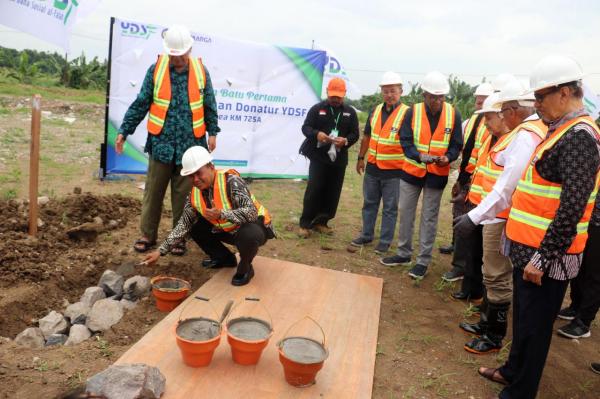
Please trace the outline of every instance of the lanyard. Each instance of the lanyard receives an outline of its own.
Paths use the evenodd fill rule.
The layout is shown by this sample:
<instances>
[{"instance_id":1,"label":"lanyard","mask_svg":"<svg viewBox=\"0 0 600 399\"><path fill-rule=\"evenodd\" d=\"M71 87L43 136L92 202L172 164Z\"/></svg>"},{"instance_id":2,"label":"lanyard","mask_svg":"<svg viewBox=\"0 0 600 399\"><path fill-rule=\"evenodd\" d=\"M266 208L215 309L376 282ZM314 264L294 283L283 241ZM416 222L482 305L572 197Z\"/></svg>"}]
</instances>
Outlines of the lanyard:
<instances>
[{"instance_id":1,"label":"lanyard","mask_svg":"<svg viewBox=\"0 0 600 399\"><path fill-rule=\"evenodd\" d=\"M343 111L342 109L338 114L336 118L335 115L333 107L330 106L330 109L332 113L332 117L333 115L335 119L335 125L334 129L337 130L340 117Z\"/></svg>"}]
</instances>

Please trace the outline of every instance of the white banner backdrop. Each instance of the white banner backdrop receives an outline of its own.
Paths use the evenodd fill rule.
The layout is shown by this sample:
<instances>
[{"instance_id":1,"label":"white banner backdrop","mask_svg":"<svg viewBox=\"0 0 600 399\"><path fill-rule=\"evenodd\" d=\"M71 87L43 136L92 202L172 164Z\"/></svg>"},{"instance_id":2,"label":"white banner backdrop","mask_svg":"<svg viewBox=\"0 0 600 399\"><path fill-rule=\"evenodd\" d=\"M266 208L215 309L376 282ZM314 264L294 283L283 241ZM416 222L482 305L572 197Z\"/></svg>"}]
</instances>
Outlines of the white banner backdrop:
<instances>
[{"instance_id":1,"label":"white banner backdrop","mask_svg":"<svg viewBox=\"0 0 600 399\"><path fill-rule=\"evenodd\" d=\"M325 51L283 47L228 39L197 32L193 32L195 43L192 50L192 56L201 57L210 74L218 105L220 132L217 139L217 148L213 155L218 166L235 168L246 176L255 177L293 178L306 176L308 164L304 157L297 154L304 137L301 132L301 127L309 108L320 99L323 82L323 69L327 58ZM114 150L114 139L127 109L137 95L148 68L163 51L162 34L164 27L152 24L113 19L111 34L110 91L104 165L105 173L146 173L147 155L142 152L147 136L146 119L139 125L134 135L127 139L126 149L124 155L117 155Z\"/></svg>"},{"instance_id":2,"label":"white banner backdrop","mask_svg":"<svg viewBox=\"0 0 600 399\"><path fill-rule=\"evenodd\" d=\"M77 19L80 8L86 3L84 8L91 11L100 2L96 0L0 0L0 24L28 33L42 40L52 43L61 47L67 51L69 50L69 40L70 32Z\"/></svg>"}]
</instances>

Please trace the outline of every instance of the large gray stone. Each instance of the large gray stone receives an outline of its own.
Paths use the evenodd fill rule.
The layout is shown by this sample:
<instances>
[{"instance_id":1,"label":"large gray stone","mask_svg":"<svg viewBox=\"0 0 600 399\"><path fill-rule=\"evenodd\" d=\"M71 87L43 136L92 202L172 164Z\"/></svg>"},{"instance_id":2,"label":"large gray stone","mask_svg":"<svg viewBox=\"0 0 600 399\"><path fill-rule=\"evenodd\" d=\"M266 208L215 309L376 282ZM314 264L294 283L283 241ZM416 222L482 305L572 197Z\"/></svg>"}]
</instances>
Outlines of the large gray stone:
<instances>
[{"instance_id":1,"label":"large gray stone","mask_svg":"<svg viewBox=\"0 0 600 399\"><path fill-rule=\"evenodd\" d=\"M39 327L44 335L45 339L47 339L53 334L60 334L64 333L68 330L69 326L67 321L62 314L55 311L51 311L48 315L43 318L39 320Z\"/></svg>"},{"instance_id":2,"label":"large gray stone","mask_svg":"<svg viewBox=\"0 0 600 399\"><path fill-rule=\"evenodd\" d=\"M106 270L101 277L98 286L102 288L107 296L111 296L115 295L119 296L123 294L123 287L124 281L124 277L111 270Z\"/></svg>"},{"instance_id":3,"label":"large gray stone","mask_svg":"<svg viewBox=\"0 0 600 399\"><path fill-rule=\"evenodd\" d=\"M135 301L131 301L123 298L119 301L125 310L130 310L134 309L137 305L137 302Z\"/></svg>"},{"instance_id":4,"label":"large gray stone","mask_svg":"<svg viewBox=\"0 0 600 399\"><path fill-rule=\"evenodd\" d=\"M137 275L126 280L123 287L123 298L131 301L135 301L149 295L151 289L150 278L138 275Z\"/></svg>"},{"instance_id":5,"label":"large gray stone","mask_svg":"<svg viewBox=\"0 0 600 399\"><path fill-rule=\"evenodd\" d=\"M72 325L77 324L85 324L87 316L92 307L83 302L78 302L67 306L64 316L69 319Z\"/></svg>"},{"instance_id":6,"label":"large gray stone","mask_svg":"<svg viewBox=\"0 0 600 399\"><path fill-rule=\"evenodd\" d=\"M64 345L68 338L68 336L64 334L51 334L46 341L45 346Z\"/></svg>"},{"instance_id":7,"label":"large gray stone","mask_svg":"<svg viewBox=\"0 0 600 399\"><path fill-rule=\"evenodd\" d=\"M110 299L103 299L96 302L87 316L86 327L90 329L93 332L99 332L108 330L113 325L120 321L123 315L123 307L121 302Z\"/></svg>"},{"instance_id":8,"label":"large gray stone","mask_svg":"<svg viewBox=\"0 0 600 399\"><path fill-rule=\"evenodd\" d=\"M67 341L65 343L66 346L76 345L90 338L92 333L90 331L85 325L77 324L71 327Z\"/></svg>"},{"instance_id":9,"label":"large gray stone","mask_svg":"<svg viewBox=\"0 0 600 399\"><path fill-rule=\"evenodd\" d=\"M102 395L107 399L157 399L161 397L165 390L166 380L158 368L142 364L132 364L114 365L88 379L86 387L86 393L92 393L98 395Z\"/></svg>"},{"instance_id":10,"label":"large gray stone","mask_svg":"<svg viewBox=\"0 0 600 399\"><path fill-rule=\"evenodd\" d=\"M91 308L98 300L106 298L106 295L101 287L88 287L85 291L80 300L82 302L87 305Z\"/></svg>"},{"instance_id":11,"label":"large gray stone","mask_svg":"<svg viewBox=\"0 0 600 399\"><path fill-rule=\"evenodd\" d=\"M34 349L43 348L45 344L45 339L41 329L31 327L33 328L28 328L21 332L15 339L15 343L19 344L19 345Z\"/></svg>"}]
</instances>

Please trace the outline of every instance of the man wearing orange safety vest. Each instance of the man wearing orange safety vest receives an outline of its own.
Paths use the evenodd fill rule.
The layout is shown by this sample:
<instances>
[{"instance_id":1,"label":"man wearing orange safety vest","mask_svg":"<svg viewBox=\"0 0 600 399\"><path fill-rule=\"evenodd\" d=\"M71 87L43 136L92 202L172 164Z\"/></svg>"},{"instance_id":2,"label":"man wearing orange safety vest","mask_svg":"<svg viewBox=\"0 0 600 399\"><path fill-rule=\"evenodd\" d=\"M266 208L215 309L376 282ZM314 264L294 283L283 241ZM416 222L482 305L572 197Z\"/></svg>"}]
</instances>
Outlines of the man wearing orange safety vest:
<instances>
[{"instance_id":1,"label":"man wearing orange safety vest","mask_svg":"<svg viewBox=\"0 0 600 399\"><path fill-rule=\"evenodd\" d=\"M534 68L530 78L537 111L549 128L546 136L534 152L516 187L506 225L509 246L501 249L508 254L513 265L513 340L507 362L500 369L480 367L479 372L483 377L507 386L499 394L499 398L535 398L543 371L553 333L553 323L560 309L569 280L577 276L582 262L582 253L586 244L588 228L598 189L600 158L600 131L583 107L582 69L576 61L564 56L550 56L541 60Z\"/></svg>"},{"instance_id":2,"label":"man wearing orange safety vest","mask_svg":"<svg viewBox=\"0 0 600 399\"><path fill-rule=\"evenodd\" d=\"M420 226L419 253L414 266L408 273L413 279L423 279L431 262L433 246L437 230L439 209L443 190L447 183L450 170L450 163L458 157L463 145L460 113L450 104L444 101L444 97L449 91L449 83L447 77L436 71L426 75L422 85L424 102L415 105L408 110L401 128L400 141L405 155L400 184L400 220L399 239L397 255L380 259L382 265L393 266L411 262L414 224L417 205L421 192L423 192Z\"/></svg>"},{"instance_id":3,"label":"man wearing orange safety vest","mask_svg":"<svg viewBox=\"0 0 600 399\"><path fill-rule=\"evenodd\" d=\"M148 167L142 205L140 228L142 237L135 242L134 249L139 252L145 252L156 244L164 197L169 182L171 186L171 199L174 227L181 216L186 196L191 188L189 179L180 176L182 154L190 147L200 145L212 151L216 146L216 136L219 131L216 102L209 73L199 58L191 57L191 50L194 40L187 28L176 24L164 32L163 43L166 53L158 56L157 62L149 67L140 91L136 99L127 110L115 141L115 149L118 154L122 153L126 138L135 132L137 127L148 114L147 130L148 135L144 151L149 154ZM185 239L171 247L171 252L175 255L183 255L185 251Z\"/></svg>"},{"instance_id":4,"label":"man wearing orange safety vest","mask_svg":"<svg viewBox=\"0 0 600 399\"><path fill-rule=\"evenodd\" d=\"M217 170L212 163L212 157L204 147L196 146L190 148L183 154L181 176L190 180L192 188L185 205L183 213L177 225L163 242L159 249L147 255L144 260L150 264L155 263L160 256L168 253L172 246L189 235L209 257L202 262L202 266L209 268L238 267L231 281L232 285L239 286L248 284L254 275L253 260L258 252L258 248L265 244L267 240L275 237L269 212L251 193L237 171L233 170ZM240 255L239 264L234 254L223 243L235 245Z\"/></svg>"},{"instance_id":5,"label":"man wearing orange safety vest","mask_svg":"<svg viewBox=\"0 0 600 399\"><path fill-rule=\"evenodd\" d=\"M381 93L383 101L374 108L367 119L357 161L356 169L359 174L364 172L363 187L362 228L360 236L351 241L351 246L358 247L370 244L375 238L375 226L380 204L383 204L379 242L375 248L375 253L382 255L387 252L392 242L396 224L398 210L400 175L404 161L404 154L399 140L400 128L409 107L401 103L402 88L403 82L399 74L390 71L384 74L380 83Z\"/></svg>"},{"instance_id":6,"label":"man wearing orange safety vest","mask_svg":"<svg viewBox=\"0 0 600 399\"><path fill-rule=\"evenodd\" d=\"M459 326L467 332L478 336L466 344L464 348L471 353L482 354L501 350L507 330L508 313L512 299L512 266L508 257L500 253L501 242L511 203L511 198L519 180L537 146L546 135L547 128L533 110L533 95L527 94L525 86L516 80L509 84L499 93L495 93L488 98L479 112L485 114L486 124L492 135L486 139L481 148L468 195L469 202L477 207L456 219L455 230L457 235L470 234L478 225L482 225L483 271L483 281L486 288L486 296L480 312L480 321L476 323L462 322Z\"/></svg>"}]
</instances>

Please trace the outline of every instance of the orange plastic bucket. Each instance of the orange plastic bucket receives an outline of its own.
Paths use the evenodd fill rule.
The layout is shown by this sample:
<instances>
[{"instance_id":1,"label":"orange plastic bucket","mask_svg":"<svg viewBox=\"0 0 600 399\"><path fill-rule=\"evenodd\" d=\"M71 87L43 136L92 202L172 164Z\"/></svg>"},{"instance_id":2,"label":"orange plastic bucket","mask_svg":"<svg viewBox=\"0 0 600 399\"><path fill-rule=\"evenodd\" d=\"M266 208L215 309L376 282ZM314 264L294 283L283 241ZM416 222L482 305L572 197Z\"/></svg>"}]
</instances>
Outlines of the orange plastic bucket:
<instances>
[{"instance_id":1,"label":"orange plastic bucket","mask_svg":"<svg viewBox=\"0 0 600 399\"><path fill-rule=\"evenodd\" d=\"M165 312L169 312L176 308L189 294L191 287L190 283L184 280L172 277L161 276L157 276L151 279L152 289L152 293L156 300L156 305L159 310Z\"/></svg>"},{"instance_id":2,"label":"orange plastic bucket","mask_svg":"<svg viewBox=\"0 0 600 399\"><path fill-rule=\"evenodd\" d=\"M231 348L232 358L235 363L242 365L254 365L258 363L262 353L273 333L272 323L272 319L269 314L270 323L257 317L249 316L241 316L228 319L226 324L228 341ZM246 298L246 301L252 301L259 302L259 298ZM229 317L233 315L234 311L233 309Z\"/></svg>"},{"instance_id":3,"label":"orange plastic bucket","mask_svg":"<svg viewBox=\"0 0 600 399\"><path fill-rule=\"evenodd\" d=\"M307 337L297 336L287 336L289 330L303 319L292 325L285 334L285 338L278 342L279 358L284 370L284 375L287 382L291 385L297 387L305 387L310 386L316 383L316 375L322 368L326 359L329 354L325 344L325 335L321 326L311 317L307 316L306 318L314 322L319 328L322 334L323 338L322 342Z\"/></svg>"}]
</instances>

